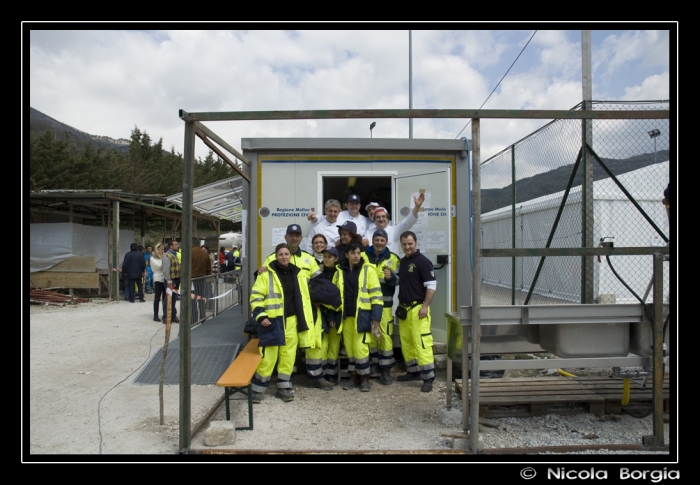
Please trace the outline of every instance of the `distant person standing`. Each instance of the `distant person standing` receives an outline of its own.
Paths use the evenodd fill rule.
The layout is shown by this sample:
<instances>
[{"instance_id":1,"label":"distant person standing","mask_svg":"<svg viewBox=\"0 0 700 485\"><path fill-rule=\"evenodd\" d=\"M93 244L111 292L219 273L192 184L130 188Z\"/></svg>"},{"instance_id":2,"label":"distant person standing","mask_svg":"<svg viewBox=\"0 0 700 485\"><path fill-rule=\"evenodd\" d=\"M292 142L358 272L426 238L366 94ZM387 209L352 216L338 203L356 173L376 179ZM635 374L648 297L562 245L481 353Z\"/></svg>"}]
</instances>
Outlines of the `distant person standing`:
<instances>
[{"instance_id":1,"label":"distant person standing","mask_svg":"<svg viewBox=\"0 0 700 485\"><path fill-rule=\"evenodd\" d=\"M180 260L178 256L179 243L175 240L173 240L169 243L169 247L163 259L163 268L164 280L166 284L166 289L171 288L174 290L179 290L181 274ZM171 300L171 321L175 323L179 323L176 307L177 293L173 292Z\"/></svg>"},{"instance_id":2,"label":"distant person standing","mask_svg":"<svg viewBox=\"0 0 700 485\"><path fill-rule=\"evenodd\" d=\"M127 284L130 290L129 295L129 302L135 302L134 288L137 288L140 303L145 301L143 292L142 279L145 274L145 261L142 253L138 250L138 246L135 242L130 245L130 250L125 256L122 266L122 271L125 275Z\"/></svg>"},{"instance_id":3,"label":"distant person standing","mask_svg":"<svg viewBox=\"0 0 700 485\"><path fill-rule=\"evenodd\" d=\"M430 304L436 291L437 284L434 273L432 262L417 249L417 239L415 233L407 231L400 235L401 246L405 255L401 260L399 266L399 307L396 312L399 317L399 329L402 351L407 368L407 374L397 376L397 381L404 381L423 380L421 392L431 392L435 374L434 370L433 341L431 330Z\"/></svg>"},{"instance_id":4,"label":"distant person standing","mask_svg":"<svg viewBox=\"0 0 700 485\"><path fill-rule=\"evenodd\" d=\"M201 250L199 237L192 236L191 261L191 274L195 295L201 297L208 298L209 294L207 290L207 282L205 277L212 274L211 263L207 252ZM192 305L193 311L193 323L206 316L206 301L197 299L195 305Z\"/></svg>"},{"instance_id":5,"label":"distant person standing","mask_svg":"<svg viewBox=\"0 0 700 485\"><path fill-rule=\"evenodd\" d=\"M165 312L166 299L165 298L165 288L163 272L163 258L165 246L161 243L158 243L149 261L153 273L154 289L154 316L153 320L157 322L162 321L159 317L159 309L161 304Z\"/></svg>"},{"instance_id":6,"label":"distant person standing","mask_svg":"<svg viewBox=\"0 0 700 485\"><path fill-rule=\"evenodd\" d=\"M662 202L666 208L667 216L670 225L670 212L671 200L670 185L670 181L669 183L664 191L664 196L662 200Z\"/></svg>"},{"instance_id":7,"label":"distant person standing","mask_svg":"<svg viewBox=\"0 0 700 485\"><path fill-rule=\"evenodd\" d=\"M240 255L241 257L240 249L238 246L234 246L233 249L233 262L234 268L233 266L234 271L240 271L241 269L241 260Z\"/></svg>"},{"instance_id":8,"label":"distant person standing","mask_svg":"<svg viewBox=\"0 0 700 485\"><path fill-rule=\"evenodd\" d=\"M152 292L154 284L153 283L153 274L152 270L150 266L150 259L152 255L153 250L152 246L148 245L145 247L144 258L146 265L146 274L145 289L145 293L149 294Z\"/></svg>"},{"instance_id":9,"label":"distant person standing","mask_svg":"<svg viewBox=\"0 0 700 485\"><path fill-rule=\"evenodd\" d=\"M225 247L221 246L219 250L218 256L219 266L219 271L222 273L226 272L227 268L226 267L226 256Z\"/></svg>"}]
</instances>

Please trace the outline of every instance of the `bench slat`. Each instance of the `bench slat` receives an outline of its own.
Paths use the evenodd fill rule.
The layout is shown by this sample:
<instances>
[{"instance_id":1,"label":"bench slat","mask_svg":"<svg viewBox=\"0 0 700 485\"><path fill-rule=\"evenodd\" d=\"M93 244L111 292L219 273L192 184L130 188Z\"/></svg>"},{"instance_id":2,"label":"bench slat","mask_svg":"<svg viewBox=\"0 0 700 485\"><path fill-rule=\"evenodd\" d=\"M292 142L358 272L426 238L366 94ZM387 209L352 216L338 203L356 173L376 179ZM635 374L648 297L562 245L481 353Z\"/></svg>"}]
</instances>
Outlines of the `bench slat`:
<instances>
[{"instance_id":1,"label":"bench slat","mask_svg":"<svg viewBox=\"0 0 700 485\"><path fill-rule=\"evenodd\" d=\"M250 384L255 371L262 358L258 349L258 339L251 339L244 349L238 355L216 383L217 387L244 387Z\"/></svg>"}]
</instances>

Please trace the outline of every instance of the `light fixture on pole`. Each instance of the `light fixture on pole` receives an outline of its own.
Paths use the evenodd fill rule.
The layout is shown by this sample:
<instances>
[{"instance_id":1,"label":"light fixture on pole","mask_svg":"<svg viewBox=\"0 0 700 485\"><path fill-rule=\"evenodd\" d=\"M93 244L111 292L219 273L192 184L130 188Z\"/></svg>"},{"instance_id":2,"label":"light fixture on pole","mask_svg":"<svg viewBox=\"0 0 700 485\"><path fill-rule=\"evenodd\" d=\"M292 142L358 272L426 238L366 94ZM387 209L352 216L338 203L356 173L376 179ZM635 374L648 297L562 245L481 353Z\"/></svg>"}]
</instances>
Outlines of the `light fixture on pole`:
<instances>
[{"instance_id":1,"label":"light fixture on pole","mask_svg":"<svg viewBox=\"0 0 700 485\"><path fill-rule=\"evenodd\" d=\"M372 122L370 125L370 133L372 139L372 131L375 126L376 126L376 122Z\"/></svg>"},{"instance_id":2,"label":"light fixture on pole","mask_svg":"<svg viewBox=\"0 0 700 485\"><path fill-rule=\"evenodd\" d=\"M659 135L660 137L660 132L658 129L654 129L648 132L650 138L654 139L654 162L656 165L656 139Z\"/></svg>"}]
</instances>

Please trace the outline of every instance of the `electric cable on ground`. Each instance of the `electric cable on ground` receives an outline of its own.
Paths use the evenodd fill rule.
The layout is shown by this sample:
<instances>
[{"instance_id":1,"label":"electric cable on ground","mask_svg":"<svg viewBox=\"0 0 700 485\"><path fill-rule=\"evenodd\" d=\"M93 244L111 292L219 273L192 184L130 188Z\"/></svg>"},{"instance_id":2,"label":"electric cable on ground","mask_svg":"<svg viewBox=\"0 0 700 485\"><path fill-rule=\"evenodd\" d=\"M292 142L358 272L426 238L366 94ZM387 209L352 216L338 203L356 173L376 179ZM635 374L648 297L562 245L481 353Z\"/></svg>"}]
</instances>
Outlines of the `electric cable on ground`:
<instances>
[{"instance_id":1,"label":"electric cable on ground","mask_svg":"<svg viewBox=\"0 0 700 485\"><path fill-rule=\"evenodd\" d=\"M101 427L100 406L101 402L105 396L120 384L127 380L131 376L140 369L147 363L150 358L152 349L152 342L162 328L157 330L149 342L149 354L145 361L137 368L122 380L120 381L111 388L99 399L97 412L98 416L98 433L100 438L99 443L99 451L98 455L102 453L102 438Z\"/></svg>"}]
</instances>

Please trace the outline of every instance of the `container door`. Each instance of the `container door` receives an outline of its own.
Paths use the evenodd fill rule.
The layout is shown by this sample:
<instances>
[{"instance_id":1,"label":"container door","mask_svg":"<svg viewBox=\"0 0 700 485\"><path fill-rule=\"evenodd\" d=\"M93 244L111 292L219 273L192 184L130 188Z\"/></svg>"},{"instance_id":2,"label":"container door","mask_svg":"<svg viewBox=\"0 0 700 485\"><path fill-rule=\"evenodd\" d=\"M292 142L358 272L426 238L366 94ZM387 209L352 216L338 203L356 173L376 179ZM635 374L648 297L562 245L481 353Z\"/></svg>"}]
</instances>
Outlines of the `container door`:
<instances>
[{"instance_id":1,"label":"container door","mask_svg":"<svg viewBox=\"0 0 700 485\"><path fill-rule=\"evenodd\" d=\"M435 341L447 342L445 313L452 310L452 218L451 181L450 167L398 175L393 176L393 205L395 214L392 214L393 224L398 224L408 216L414 206L414 196L418 197L422 190L426 195L417 223L410 229L417 235L417 245L420 252L433 262L437 286L436 293L431 304L431 330ZM395 252L401 257L405 256L399 246Z\"/></svg>"}]
</instances>

